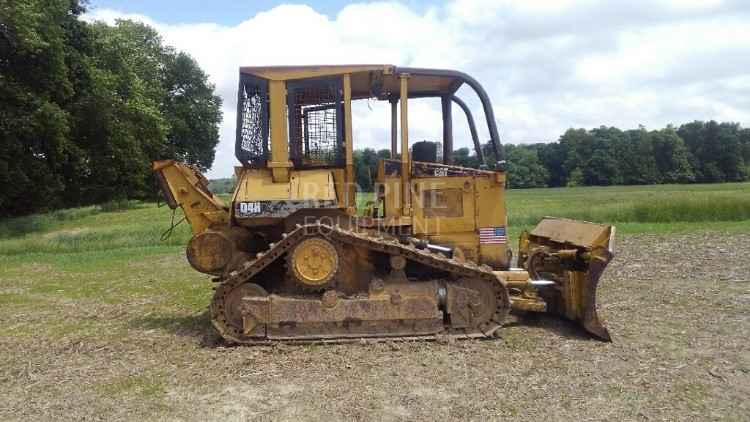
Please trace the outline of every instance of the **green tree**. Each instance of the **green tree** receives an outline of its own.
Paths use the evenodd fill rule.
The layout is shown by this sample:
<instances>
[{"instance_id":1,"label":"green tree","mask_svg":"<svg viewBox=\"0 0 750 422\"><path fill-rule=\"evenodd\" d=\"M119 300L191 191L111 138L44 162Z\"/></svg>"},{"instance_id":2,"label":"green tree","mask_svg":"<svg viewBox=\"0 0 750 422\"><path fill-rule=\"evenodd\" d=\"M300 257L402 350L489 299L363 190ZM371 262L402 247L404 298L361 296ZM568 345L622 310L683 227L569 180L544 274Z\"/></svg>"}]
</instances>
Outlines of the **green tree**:
<instances>
[{"instance_id":1,"label":"green tree","mask_svg":"<svg viewBox=\"0 0 750 422\"><path fill-rule=\"evenodd\" d=\"M76 148L69 138L70 116L65 108L74 95L69 68L66 62L71 50L66 44L83 9L75 0L30 0L24 1L0 0L0 103L0 215L21 214L61 205L64 182L61 169L70 156L75 154Z\"/></svg>"},{"instance_id":2,"label":"green tree","mask_svg":"<svg viewBox=\"0 0 750 422\"><path fill-rule=\"evenodd\" d=\"M697 181L706 182L738 181L747 179L748 175L743 149L742 130L737 123L719 123L715 121L704 122L695 121L681 126L676 133L685 141L690 153L689 158L695 172Z\"/></svg>"},{"instance_id":3,"label":"green tree","mask_svg":"<svg viewBox=\"0 0 750 422\"><path fill-rule=\"evenodd\" d=\"M160 156L167 157L167 137L170 127L160 108L161 102L165 95L161 82L162 63L164 59L163 49L158 33L145 25L128 21L118 21L114 28L99 22L91 26L94 37L88 88L78 104L76 131L75 135L84 153L87 166L85 177L78 181L77 186L92 202L101 202L117 197L145 197L151 189L150 181L150 161Z\"/></svg>"},{"instance_id":4,"label":"green tree","mask_svg":"<svg viewBox=\"0 0 750 422\"><path fill-rule=\"evenodd\" d=\"M208 187L210 191L216 194L230 194L234 192L236 182L236 178L233 174L231 178L210 179Z\"/></svg>"},{"instance_id":5,"label":"green tree","mask_svg":"<svg viewBox=\"0 0 750 422\"><path fill-rule=\"evenodd\" d=\"M649 133L653 141L656 163L663 183L687 183L696 180L690 163L688 150L684 142L672 127L668 127L659 131L653 131Z\"/></svg>"},{"instance_id":6,"label":"green tree","mask_svg":"<svg viewBox=\"0 0 750 422\"><path fill-rule=\"evenodd\" d=\"M512 188L527 188L546 187L549 173L540 162L537 151L534 147L523 145L516 146L509 144L505 146L505 152L507 164L508 180L508 186Z\"/></svg>"},{"instance_id":7,"label":"green tree","mask_svg":"<svg viewBox=\"0 0 750 422\"><path fill-rule=\"evenodd\" d=\"M480 164L477 156L472 153L470 149L466 147L461 148L457 149L452 152L452 158L454 165L471 168L478 168Z\"/></svg>"},{"instance_id":8,"label":"green tree","mask_svg":"<svg viewBox=\"0 0 750 422\"><path fill-rule=\"evenodd\" d=\"M625 138L620 147L619 157L623 174L624 184L655 184L660 182L660 176L658 167L656 161L653 139L644 128L633 130L624 131Z\"/></svg>"},{"instance_id":9,"label":"green tree","mask_svg":"<svg viewBox=\"0 0 750 422\"><path fill-rule=\"evenodd\" d=\"M745 174L750 176L750 129L745 128L740 131L739 136L741 142L742 148L742 154L743 160L745 164Z\"/></svg>"},{"instance_id":10,"label":"green tree","mask_svg":"<svg viewBox=\"0 0 750 422\"><path fill-rule=\"evenodd\" d=\"M574 168L570 173L567 179L566 187L571 187L582 186L584 182L584 176L582 170L579 168Z\"/></svg>"},{"instance_id":11,"label":"green tree","mask_svg":"<svg viewBox=\"0 0 750 422\"><path fill-rule=\"evenodd\" d=\"M591 155L586 162L583 168L584 182L587 185L611 185L622 184L624 180L621 167L618 158L618 144L624 141L624 135L622 131L613 127L600 127L589 132L593 139L591 143Z\"/></svg>"},{"instance_id":12,"label":"green tree","mask_svg":"<svg viewBox=\"0 0 750 422\"><path fill-rule=\"evenodd\" d=\"M0 184L0 216L28 213L61 206L71 206L104 201L117 197L142 197L152 192L150 160L174 157L205 169L211 167L218 138L221 105L206 77L191 57L164 46L157 32L145 25L121 20L113 27L101 23L89 24L79 19L84 10L79 0L0 0Z\"/></svg>"},{"instance_id":13,"label":"green tree","mask_svg":"<svg viewBox=\"0 0 750 422\"><path fill-rule=\"evenodd\" d=\"M547 144L541 143L535 144L538 156L541 163L549 173L548 185L552 187L559 187L565 185L565 174L563 166L565 158L564 146L557 142L553 142Z\"/></svg>"},{"instance_id":14,"label":"green tree","mask_svg":"<svg viewBox=\"0 0 750 422\"><path fill-rule=\"evenodd\" d=\"M695 121L681 125L677 131L678 135L684 142L688 150L688 159L694 171L696 177L696 181L704 181L704 172L703 163L706 158L710 159L710 154L705 152L705 147L704 126L703 122Z\"/></svg>"},{"instance_id":15,"label":"green tree","mask_svg":"<svg viewBox=\"0 0 750 422\"><path fill-rule=\"evenodd\" d=\"M178 158L182 161L195 165L203 170L210 168L214 160L215 150L219 140L219 135L217 122L222 121L221 100L214 92L215 86L208 82L207 75L203 72L194 59L184 53L175 53L170 49L166 49L162 85L165 90L161 108L170 130L167 135L167 152L159 152L165 156Z\"/></svg>"},{"instance_id":16,"label":"green tree","mask_svg":"<svg viewBox=\"0 0 750 422\"><path fill-rule=\"evenodd\" d=\"M740 135L741 129L739 123L724 123L719 124L719 132L716 139L718 152L715 160L724 173L724 180L734 182L746 180L748 176L743 155L743 147Z\"/></svg>"},{"instance_id":17,"label":"green tree","mask_svg":"<svg viewBox=\"0 0 750 422\"><path fill-rule=\"evenodd\" d=\"M86 86L82 88L80 98L76 105L74 137L78 142L84 168L79 179L69 184L72 188L68 195L73 198L77 193L90 201L99 202L118 197L143 197L153 193L150 161L157 159L173 158L193 164L204 170L212 165L218 138L218 125L221 120L221 103L207 77L192 58L163 45L161 38L155 30L143 24L130 21L118 21L114 27L99 22L90 26L93 37Z\"/></svg>"},{"instance_id":18,"label":"green tree","mask_svg":"<svg viewBox=\"0 0 750 422\"><path fill-rule=\"evenodd\" d=\"M353 154L353 161L355 172L355 179L359 190L365 192L372 192L377 174L378 154L375 150L368 148L361 150L355 150Z\"/></svg>"},{"instance_id":19,"label":"green tree","mask_svg":"<svg viewBox=\"0 0 750 422\"><path fill-rule=\"evenodd\" d=\"M562 163L563 172L565 176L566 184L569 184L573 171L577 170L582 172L581 168L586 166L592 153L592 146L594 141L593 136L584 129L574 129L570 128L561 137L559 142L564 153L564 159ZM578 183L577 179L575 182Z\"/></svg>"}]
</instances>

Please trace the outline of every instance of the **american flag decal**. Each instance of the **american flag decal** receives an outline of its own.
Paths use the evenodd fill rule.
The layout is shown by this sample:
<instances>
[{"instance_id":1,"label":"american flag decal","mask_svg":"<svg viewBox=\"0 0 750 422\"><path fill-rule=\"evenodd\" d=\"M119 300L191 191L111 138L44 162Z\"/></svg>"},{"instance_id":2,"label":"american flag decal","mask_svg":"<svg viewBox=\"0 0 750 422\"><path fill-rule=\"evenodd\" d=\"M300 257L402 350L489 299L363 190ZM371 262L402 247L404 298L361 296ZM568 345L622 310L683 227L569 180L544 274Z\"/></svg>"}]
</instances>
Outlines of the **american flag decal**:
<instances>
[{"instance_id":1,"label":"american flag decal","mask_svg":"<svg viewBox=\"0 0 750 422\"><path fill-rule=\"evenodd\" d=\"M487 227L479 229L479 240L480 244L505 244L507 241L505 227L502 226L498 227Z\"/></svg>"}]
</instances>

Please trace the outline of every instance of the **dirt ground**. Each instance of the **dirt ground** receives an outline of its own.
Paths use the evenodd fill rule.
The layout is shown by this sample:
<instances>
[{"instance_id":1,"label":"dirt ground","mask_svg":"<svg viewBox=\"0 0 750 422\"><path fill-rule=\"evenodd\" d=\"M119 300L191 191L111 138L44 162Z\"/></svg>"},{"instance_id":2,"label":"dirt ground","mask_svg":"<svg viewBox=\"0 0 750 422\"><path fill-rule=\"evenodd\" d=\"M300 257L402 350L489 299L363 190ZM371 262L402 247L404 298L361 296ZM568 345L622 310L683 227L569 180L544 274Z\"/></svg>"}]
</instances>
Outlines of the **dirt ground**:
<instances>
[{"instance_id":1,"label":"dirt ground","mask_svg":"<svg viewBox=\"0 0 750 422\"><path fill-rule=\"evenodd\" d=\"M6 327L32 322L39 328L40 336L0 336L0 420L81 420L500 420L750 420L750 234L708 234L665 236L633 235L618 239L616 259L605 273L599 292L600 314L608 323L614 342L604 343L590 339L568 323L544 317L517 320L503 329L502 339L445 343L430 342L254 347L227 347L211 344L206 314L142 315L135 303L100 303L90 300L61 300L52 311L2 306L0 320ZM47 322L61 318L90 323L91 331L75 330L71 335L53 335L44 329ZM168 265L187 266L177 253ZM206 304L211 292L207 282Z\"/></svg>"}]
</instances>

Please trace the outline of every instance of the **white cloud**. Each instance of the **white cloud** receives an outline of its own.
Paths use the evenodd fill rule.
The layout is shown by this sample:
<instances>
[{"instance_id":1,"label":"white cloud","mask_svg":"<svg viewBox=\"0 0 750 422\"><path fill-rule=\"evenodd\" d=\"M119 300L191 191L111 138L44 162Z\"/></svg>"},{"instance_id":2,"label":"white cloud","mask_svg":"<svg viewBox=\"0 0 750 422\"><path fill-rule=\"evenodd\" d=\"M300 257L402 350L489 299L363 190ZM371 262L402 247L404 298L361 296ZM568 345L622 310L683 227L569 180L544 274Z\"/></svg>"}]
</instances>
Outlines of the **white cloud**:
<instances>
[{"instance_id":1,"label":"white cloud","mask_svg":"<svg viewBox=\"0 0 750 422\"><path fill-rule=\"evenodd\" d=\"M308 6L282 5L256 15L233 27L211 23L168 25L144 16L106 9L93 10L85 19L112 23L118 18L140 20L158 29L167 43L192 55L209 75L225 102L220 144L211 177L229 176L234 165L235 93L239 66L294 64L388 63L405 66L455 68L473 75L483 84L492 98L503 141L516 143L555 140L566 128L610 125L628 129L641 124L651 128L698 119L711 119L750 122L750 86L747 75L750 62L750 9L743 0L652 0L640 2L588 0L536 0L532 1L456 0L419 13L397 2L350 4L332 19ZM390 140L388 103L363 103L354 105L354 131L356 147L388 148ZM414 140L441 138L439 101L420 101L410 108L410 132ZM463 114L456 109L453 122L458 146L471 145ZM469 89L460 90L472 108L483 140L488 139L481 108Z\"/></svg>"},{"instance_id":2,"label":"white cloud","mask_svg":"<svg viewBox=\"0 0 750 422\"><path fill-rule=\"evenodd\" d=\"M696 9L700 10L711 9L721 5L724 2L721 0L661 0L661 3L663 3L670 7L677 9Z\"/></svg>"}]
</instances>

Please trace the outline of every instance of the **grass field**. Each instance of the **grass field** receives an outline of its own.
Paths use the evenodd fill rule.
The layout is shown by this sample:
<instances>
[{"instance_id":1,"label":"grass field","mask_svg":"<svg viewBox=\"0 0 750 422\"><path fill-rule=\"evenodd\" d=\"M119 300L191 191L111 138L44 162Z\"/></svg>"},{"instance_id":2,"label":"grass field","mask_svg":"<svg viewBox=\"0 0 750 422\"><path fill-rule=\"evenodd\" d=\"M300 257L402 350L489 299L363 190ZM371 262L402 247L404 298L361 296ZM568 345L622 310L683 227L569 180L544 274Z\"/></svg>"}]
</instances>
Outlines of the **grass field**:
<instances>
[{"instance_id":1,"label":"grass field","mask_svg":"<svg viewBox=\"0 0 750 422\"><path fill-rule=\"evenodd\" d=\"M731 231L747 229L750 225L750 183L728 184L668 185L640 186L590 187L508 190L506 200L509 230L512 239L517 239L522 230L531 228L545 216L565 217L594 222L616 224L618 233L676 233L693 231L697 228ZM362 207L368 201L372 200L372 194L363 194L358 197L358 206Z\"/></svg>"},{"instance_id":2,"label":"grass field","mask_svg":"<svg viewBox=\"0 0 750 422\"><path fill-rule=\"evenodd\" d=\"M619 233L669 233L691 231L697 227L732 230L746 227L750 218L750 183L704 185L672 185L605 187L590 187L514 190L507 193L509 224L512 228L533 227L544 215L549 215L617 225Z\"/></svg>"},{"instance_id":3,"label":"grass field","mask_svg":"<svg viewBox=\"0 0 750 422\"><path fill-rule=\"evenodd\" d=\"M170 209L139 202L110 204L0 221L0 323L5 331L0 338L0 416L3 420L78 419L245 419L295 420L300 418L342 420L477 419L706 420L747 420L750 416L750 349L746 342L750 332L750 184L511 190L507 198L511 236L532 225L544 214L615 223L618 229L617 255L601 283L600 309L615 337L610 345L592 341L567 324L548 318L518 321L503 330L502 340L449 343L398 343L321 346L233 348L213 345L205 309L212 295L209 277L194 272L184 259L184 247L191 233L184 223L164 242L160 238L170 221Z\"/></svg>"}]
</instances>

